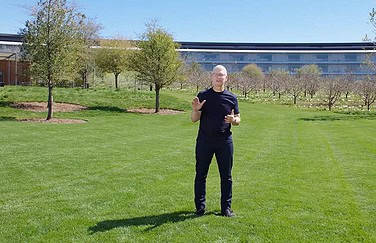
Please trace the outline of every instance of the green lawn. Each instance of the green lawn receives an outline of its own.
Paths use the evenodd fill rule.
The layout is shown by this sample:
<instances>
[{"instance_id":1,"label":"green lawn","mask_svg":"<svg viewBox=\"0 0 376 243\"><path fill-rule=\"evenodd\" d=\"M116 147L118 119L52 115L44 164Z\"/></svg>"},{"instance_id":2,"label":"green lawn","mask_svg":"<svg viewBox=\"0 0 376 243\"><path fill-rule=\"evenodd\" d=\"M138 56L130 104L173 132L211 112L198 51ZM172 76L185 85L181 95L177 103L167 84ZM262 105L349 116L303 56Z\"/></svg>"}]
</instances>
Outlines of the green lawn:
<instances>
[{"instance_id":1,"label":"green lawn","mask_svg":"<svg viewBox=\"0 0 376 243\"><path fill-rule=\"evenodd\" d=\"M8 106L14 101L45 101L47 89L31 87L0 87L0 242L246 242L376 242L376 113L337 113L294 108L286 105L258 104L244 101L240 102L242 125L233 128L235 147L233 208L238 217L226 218L215 215L220 211L219 175L214 160L210 171L207 184L208 215L197 218L193 213L194 147L198 124L190 123L190 101L195 94L162 90L161 108L173 108L187 111L177 115L143 115L124 112L126 108L145 107L154 107L154 93L145 91L56 89L54 100L58 102L69 102L89 106L89 110L67 113L55 113L55 117L86 119L86 124L51 124L18 122L16 118L35 117L45 117L45 114L16 110Z\"/></svg>"}]
</instances>

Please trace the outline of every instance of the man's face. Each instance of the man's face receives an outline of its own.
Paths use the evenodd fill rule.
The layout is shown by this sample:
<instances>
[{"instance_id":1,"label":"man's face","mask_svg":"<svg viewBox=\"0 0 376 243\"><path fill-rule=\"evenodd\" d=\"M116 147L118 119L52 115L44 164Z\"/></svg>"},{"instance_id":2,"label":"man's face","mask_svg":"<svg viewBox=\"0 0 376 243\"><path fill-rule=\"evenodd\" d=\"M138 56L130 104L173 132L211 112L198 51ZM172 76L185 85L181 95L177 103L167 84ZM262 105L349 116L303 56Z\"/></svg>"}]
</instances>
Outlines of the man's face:
<instances>
[{"instance_id":1,"label":"man's face","mask_svg":"<svg viewBox=\"0 0 376 243\"><path fill-rule=\"evenodd\" d=\"M213 87L214 86L220 86L224 85L224 84L227 80L227 75L225 70L220 69L215 69L211 75L211 79Z\"/></svg>"}]
</instances>

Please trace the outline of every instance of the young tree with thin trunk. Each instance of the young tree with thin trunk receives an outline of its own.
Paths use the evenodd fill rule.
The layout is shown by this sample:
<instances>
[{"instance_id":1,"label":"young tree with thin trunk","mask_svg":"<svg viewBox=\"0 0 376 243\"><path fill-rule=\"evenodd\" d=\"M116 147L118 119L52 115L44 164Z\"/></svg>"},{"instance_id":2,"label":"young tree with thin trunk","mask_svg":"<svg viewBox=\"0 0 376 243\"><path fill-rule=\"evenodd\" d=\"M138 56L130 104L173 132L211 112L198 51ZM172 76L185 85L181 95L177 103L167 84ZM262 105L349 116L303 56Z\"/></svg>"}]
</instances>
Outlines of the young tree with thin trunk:
<instances>
[{"instance_id":1,"label":"young tree with thin trunk","mask_svg":"<svg viewBox=\"0 0 376 243\"><path fill-rule=\"evenodd\" d=\"M372 77L367 77L369 78L357 82L357 92L363 99L364 104L369 112L371 110L371 106L376 100L376 80L371 78Z\"/></svg>"},{"instance_id":2,"label":"young tree with thin trunk","mask_svg":"<svg viewBox=\"0 0 376 243\"><path fill-rule=\"evenodd\" d=\"M319 87L319 81L321 72L320 71L319 67L315 64L311 64L309 65L305 65L298 69L296 74L304 85L305 94L306 93L310 94L310 97L313 98L313 96L317 91Z\"/></svg>"},{"instance_id":3,"label":"young tree with thin trunk","mask_svg":"<svg viewBox=\"0 0 376 243\"><path fill-rule=\"evenodd\" d=\"M350 93L353 92L354 92L356 79L355 75L351 73L350 73L346 75L345 76L342 81L343 81L343 92L345 95L346 100L347 100Z\"/></svg>"},{"instance_id":4,"label":"young tree with thin trunk","mask_svg":"<svg viewBox=\"0 0 376 243\"><path fill-rule=\"evenodd\" d=\"M95 62L100 72L105 73L111 73L114 75L115 87L117 89L119 89L118 79L120 74L128 69L129 64L128 62L130 51L131 45L129 41L122 37L115 37L111 39L100 40L100 48L97 48L95 52Z\"/></svg>"},{"instance_id":5,"label":"young tree with thin trunk","mask_svg":"<svg viewBox=\"0 0 376 243\"><path fill-rule=\"evenodd\" d=\"M279 69L281 70L273 70L270 72L269 79L269 84L274 96L277 92L279 100L281 97L282 92L283 94L285 84L290 77L290 75L287 70L283 70Z\"/></svg>"},{"instance_id":6,"label":"young tree with thin trunk","mask_svg":"<svg viewBox=\"0 0 376 243\"><path fill-rule=\"evenodd\" d=\"M94 19L86 19L84 24L80 31L80 33L83 43L82 42L83 47L81 52L79 52L77 59L77 66L79 78L81 81L83 88L88 88L88 79L89 75L93 73L95 69L95 59L93 46L99 45L99 33L102 28L102 26L96 23Z\"/></svg>"},{"instance_id":7,"label":"young tree with thin trunk","mask_svg":"<svg viewBox=\"0 0 376 243\"><path fill-rule=\"evenodd\" d=\"M233 73L229 74L229 82L230 80L231 84L236 86L236 88L240 90L244 96L244 98L247 98L247 96L249 93L257 88L257 86L255 83L251 83L250 78L245 73L241 72L235 72L237 73Z\"/></svg>"},{"instance_id":8,"label":"young tree with thin trunk","mask_svg":"<svg viewBox=\"0 0 376 243\"><path fill-rule=\"evenodd\" d=\"M322 78L320 83L320 87L324 95L324 102L326 102L329 110L333 110L332 109L336 102L340 97L343 92L345 87L343 85L343 80L339 77L331 76L333 77L328 77Z\"/></svg>"},{"instance_id":9,"label":"young tree with thin trunk","mask_svg":"<svg viewBox=\"0 0 376 243\"><path fill-rule=\"evenodd\" d=\"M245 97L253 90L257 90L260 85L259 85L263 80L265 78L261 68L255 64L250 64L243 67L242 72L246 77L247 78L240 78L239 81L240 88L241 88Z\"/></svg>"},{"instance_id":10,"label":"young tree with thin trunk","mask_svg":"<svg viewBox=\"0 0 376 243\"><path fill-rule=\"evenodd\" d=\"M196 92L200 91L199 90L199 89L208 87L210 85L210 81L209 76L204 70L200 64L196 62L193 62L188 65L187 65L185 69L186 71L186 76L188 80L188 81L192 86L196 88Z\"/></svg>"},{"instance_id":11,"label":"young tree with thin trunk","mask_svg":"<svg viewBox=\"0 0 376 243\"><path fill-rule=\"evenodd\" d=\"M136 45L138 50L133 50L130 60L130 68L135 71L138 80L142 80L154 85L156 94L155 107L155 113L158 113L160 108L160 89L173 83L181 78L180 68L183 64L178 52L176 50L180 46L174 42L172 35L162 28L156 25L156 21L152 21L147 24L147 29L140 42L139 40Z\"/></svg>"},{"instance_id":12,"label":"young tree with thin trunk","mask_svg":"<svg viewBox=\"0 0 376 243\"><path fill-rule=\"evenodd\" d=\"M304 90L304 85L301 79L296 75L289 75L289 76L285 83L285 89L286 93L290 94L293 98L293 103L294 105L297 104L297 99L301 94Z\"/></svg>"},{"instance_id":13,"label":"young tree with thin trunk","mask_svg":"<svg viewBox=\"0 0 376 243\"><path fill-rule=\"evenodd\" d=\"M80 35L80 31L84 23L85 15L77 11L75 7L68 5L65 0L40 0L32 10L31 15L32 19L27 21L25 28L20 31L23 38L23 44L22 49L26 59L30 60L31 65L30 70L34 79L45 81L48 86L48 108L47 121L53 117L53 96L52 92L54 83L59 81L73 79L77 72L77 53L82 50L82 39Z\"/></svg>"}]
</instances>

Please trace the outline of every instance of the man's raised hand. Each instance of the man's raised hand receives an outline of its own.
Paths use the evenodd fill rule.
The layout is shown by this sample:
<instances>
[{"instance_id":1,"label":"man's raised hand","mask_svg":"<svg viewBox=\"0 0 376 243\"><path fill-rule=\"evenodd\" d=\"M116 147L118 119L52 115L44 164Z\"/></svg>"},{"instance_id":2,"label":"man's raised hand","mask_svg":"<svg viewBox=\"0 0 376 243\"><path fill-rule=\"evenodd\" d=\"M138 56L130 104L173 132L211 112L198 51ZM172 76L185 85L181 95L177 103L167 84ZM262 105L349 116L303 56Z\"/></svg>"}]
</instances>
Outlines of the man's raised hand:
<instances>
[{"instance_id":1,"label":"man's raised hand","mask_svg":"<svg viewBox=\"0 0 376 243\"><path fill-rule=\"evenodd\" d=\"M199 111L202 107L206 101L207 100L203 100L201 103L198 97L195 97L192 102L192 109L195 111Z\"/></svg>"}]
</instances>

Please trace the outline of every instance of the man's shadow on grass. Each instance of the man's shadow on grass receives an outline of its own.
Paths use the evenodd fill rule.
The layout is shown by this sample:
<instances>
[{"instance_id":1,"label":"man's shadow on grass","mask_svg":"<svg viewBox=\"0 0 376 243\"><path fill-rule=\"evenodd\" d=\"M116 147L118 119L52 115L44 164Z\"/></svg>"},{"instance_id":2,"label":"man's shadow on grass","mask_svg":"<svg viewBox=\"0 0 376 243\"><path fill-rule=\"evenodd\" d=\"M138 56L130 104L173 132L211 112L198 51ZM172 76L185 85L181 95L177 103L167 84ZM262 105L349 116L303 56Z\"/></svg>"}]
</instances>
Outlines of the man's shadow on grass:
<instances>
[{"instance_id":1,"label":"man's shadow on grass","mask_svg":"<svg viewBox=\"0 0 376 243\"><path fill-rule=\"evenodd\" d=\"M197 217L194 212L186 211L181 211L177 212L157 215L138 217L121 219L115 220L107 220L99 222L94 226L90 226L88 230L90 234L94 234L98 232L102 232L109 231L115 228L123 227L138 226L150 226L144 230L149 231L154 229L166 223L172 222L173 223L184 221L188 219L196 218Z\"/></svg>"}]
</instances>

